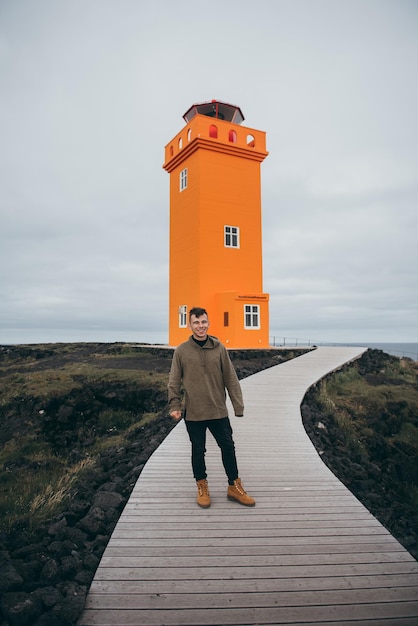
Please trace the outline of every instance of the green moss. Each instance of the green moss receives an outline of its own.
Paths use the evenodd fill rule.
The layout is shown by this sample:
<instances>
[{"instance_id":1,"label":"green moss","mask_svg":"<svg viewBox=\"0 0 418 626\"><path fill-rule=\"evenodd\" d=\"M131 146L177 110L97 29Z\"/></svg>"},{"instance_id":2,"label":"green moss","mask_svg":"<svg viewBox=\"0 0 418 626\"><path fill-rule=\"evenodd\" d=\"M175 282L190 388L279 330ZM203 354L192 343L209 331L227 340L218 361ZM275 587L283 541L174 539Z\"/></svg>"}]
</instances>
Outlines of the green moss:
<instances>
[{"instance_id":1,"label":"green moss","mask_svg":"<svg viewBox=\"0 0 418 626\"><path fill-rule=\"evenodd\" d=\"M400 431L394 441L398 441L406 443L414 447L418 450L418 427L413 424L409 422L406 422L401 425Z\"/></svg>"},{"instance_id":2,"label":"green moss","mask_svg":"<svg viewBox=\"0 0 418 626\"><path fill-rule=\"evenodd\" d=\"M15 524L33 525L59 511L71 495L76 484L95 463L97 456L110 447L123 445L134 430L157 416L159 412L150 410L156 404L162 405L165 400L167 381L172 352L168 351L156 362L154 353L119 344L47 344L30 346L0 347L0 503L0 527L7 530Z\"/></svg>"}]
</instances>

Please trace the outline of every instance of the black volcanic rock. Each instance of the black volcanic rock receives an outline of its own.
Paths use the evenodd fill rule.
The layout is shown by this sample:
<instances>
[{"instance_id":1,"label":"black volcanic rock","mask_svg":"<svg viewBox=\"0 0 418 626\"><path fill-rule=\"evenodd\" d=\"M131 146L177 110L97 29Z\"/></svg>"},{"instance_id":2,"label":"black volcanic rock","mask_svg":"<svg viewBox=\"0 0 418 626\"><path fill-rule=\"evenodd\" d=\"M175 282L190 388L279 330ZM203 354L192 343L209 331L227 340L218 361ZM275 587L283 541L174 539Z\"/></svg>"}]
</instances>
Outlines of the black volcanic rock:
<instances>
[{"instance_id":1,"label":"black volcanic rock","mask_svg":"<svg viewBox=\"0 0 418 626\"><path fill-rule=\"evenodd\" d=\"M148 458L176 424L166 414L166 394L151 381L150 388L141 390L130 384L80 381L80 388L63 397L57 396L42 400L22 395L4 408L0 444L8 440L16 426L22 433L38 415L42 431L55 450L64 450L72 462L82 461L95 441L110 437L111 433L97 431L97 415L102 411L132 411L136 414L152 412L155 418L126 435L122 443L104 448L97 456L95 463L78 483L73 495L59 513L37 527L31 526L30 520L0 534L0 626L74 626L83 609L87 591L120 514ZM313 389L303 401L304 424L327 465L332 463L349 477L350 488L356 487L358 496L371 510L380 505L388 528L394 528L412 554L417 555L418 522L411 511L398 500L394 504L393 479L399 476L406 480L416 480L417 466L413 452L407 445L398 447L396 463L391 461L391 452L383 434L375 431L373 459L353 457L347 449L341 433L331 419L325 419ZM168 372L172 352L164 348L139 352L128 359L123 356L123 347L118 345L88 344L66 352L64 348L48 347L44 348L0 347L0 361L17 364L21 371L45 371L52 366L57 370L77 356L82 362L99 360L102 367L115 367L111 355L121 355L117 362L117 367L140 367L146 356L150 371ZM240 379L304 352L261 351L230 351ZM361 363L362 373L375 384L381 380L382 361L379 355L371 354ZM384 497L377 494L376 483L387 487ZM377 429L389 426L378 425Z\"/></svg>"}]
</instances>

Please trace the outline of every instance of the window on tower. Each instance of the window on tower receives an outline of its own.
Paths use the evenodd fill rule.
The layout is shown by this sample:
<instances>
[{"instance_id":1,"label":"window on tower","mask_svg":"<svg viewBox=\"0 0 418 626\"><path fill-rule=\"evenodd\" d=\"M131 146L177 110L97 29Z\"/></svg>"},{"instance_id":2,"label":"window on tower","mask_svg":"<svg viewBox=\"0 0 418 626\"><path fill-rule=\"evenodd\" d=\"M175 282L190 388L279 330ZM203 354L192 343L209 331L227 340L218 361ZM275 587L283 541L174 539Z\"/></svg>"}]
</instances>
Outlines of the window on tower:
<instances>
[{"instance_id":1,"label":"window on tower","mask_svg":"<svg viewBox=\"0 0 418 626\"><path fill-rule=\"evenodd\" d=\"M187 326L187 305L181 305L179 308L179 327L182 328L186 328Z\"/></svg>"},{"instance_id":2,"label":"window on tower","mask_svg":"<svg viewBox=\"0 0 418 626\"><path fill-rule=\"evenodd\" d=\"M180 192L187 188L188 178L188 172L187 167L180 172Z\"/></svg>"},{"instance_id":3,"label":"window on tower","mask_svg":"<svg viewBox=\"0 0 418 626\"><path fill-rule=\"evenodd\" d=\"M260 309L259 305L244 305L244 329L260 329Z\"/></svg>"},{"instance_id":4,"label":"window on tower","mask_svg":"<svg viewBox=\"0 0 418 626\"><path fill-rule=\"evenodd\" d=\"M217 138L218 134L218 130L216 125L210 125L209 128L209 136L212 138Z\"/></svg>"},{"instance_id":5,"label":"window on tower","mask_svg":"<svg viewBox=\"0 0 418 626\"><path fill-rule=\"evenodd\" d=\"M224 225L224 243L225 247L229 247L238 248L240 247L240 238L239 227Z\"/></svg>"},{"instance_id":6,"label":"window on tower","mask_svg":"<svg viewBox=\"0 0 418 626\"><path fill-rule=\"evenodd\" d=\"M237 135L235 130L229 130L228 137L229 141L233 143L236 143L237 139Z\"/></svg>"}]
</instances>

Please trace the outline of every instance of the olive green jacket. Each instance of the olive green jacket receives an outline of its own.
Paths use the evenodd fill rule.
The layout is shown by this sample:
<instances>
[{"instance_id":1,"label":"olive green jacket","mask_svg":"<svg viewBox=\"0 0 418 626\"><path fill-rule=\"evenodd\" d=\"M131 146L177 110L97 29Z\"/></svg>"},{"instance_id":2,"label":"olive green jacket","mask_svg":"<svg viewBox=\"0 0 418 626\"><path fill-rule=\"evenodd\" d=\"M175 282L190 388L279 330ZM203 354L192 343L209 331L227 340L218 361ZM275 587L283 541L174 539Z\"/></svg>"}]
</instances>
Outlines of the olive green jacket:
<instances>
[{"instance_id":1,"label":"olive green jacket","mask_svg":"<svg viewBox=\"0 0 418 626\"><path fill-rule=\"evenodd\" d=\"M235 415L242 416L244 411L243 397L239 381L225 346L213 336L209 336L205 345L201 348L190 335L188 340L177 347L174 352L169 379L168 388L169 412L183 410L185 419L192 421L201 421L211 419L220 419L228 416L228 411L226 405L226 389L234 409Z\"/></svg>"}]
</instances>

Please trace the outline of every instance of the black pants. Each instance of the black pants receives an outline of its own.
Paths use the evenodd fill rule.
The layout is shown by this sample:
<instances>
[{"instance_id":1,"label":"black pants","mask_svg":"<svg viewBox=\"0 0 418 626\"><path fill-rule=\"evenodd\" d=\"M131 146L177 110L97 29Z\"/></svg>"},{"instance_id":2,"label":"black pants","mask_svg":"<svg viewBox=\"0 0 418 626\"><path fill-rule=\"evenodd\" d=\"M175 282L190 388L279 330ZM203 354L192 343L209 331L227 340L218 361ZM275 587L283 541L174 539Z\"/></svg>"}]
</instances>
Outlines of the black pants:
<instances>
[{"instance_id":1,"label":"black pants","mask_svg":"<svg viewBox=\"0 0 418 626\"><path fill-rule=\"evenodd\" d=\"M205 459L206 447L206 431L208 428L221 450L223 464L230 485L238 478L238 471L235 451L235 447L232 435L233 433L229 418L225 418L200 421L191 421L185 420L186 426L192 446L192 467L194 476L196 481L207 478Z\"/></svg>"}]
</instances>

